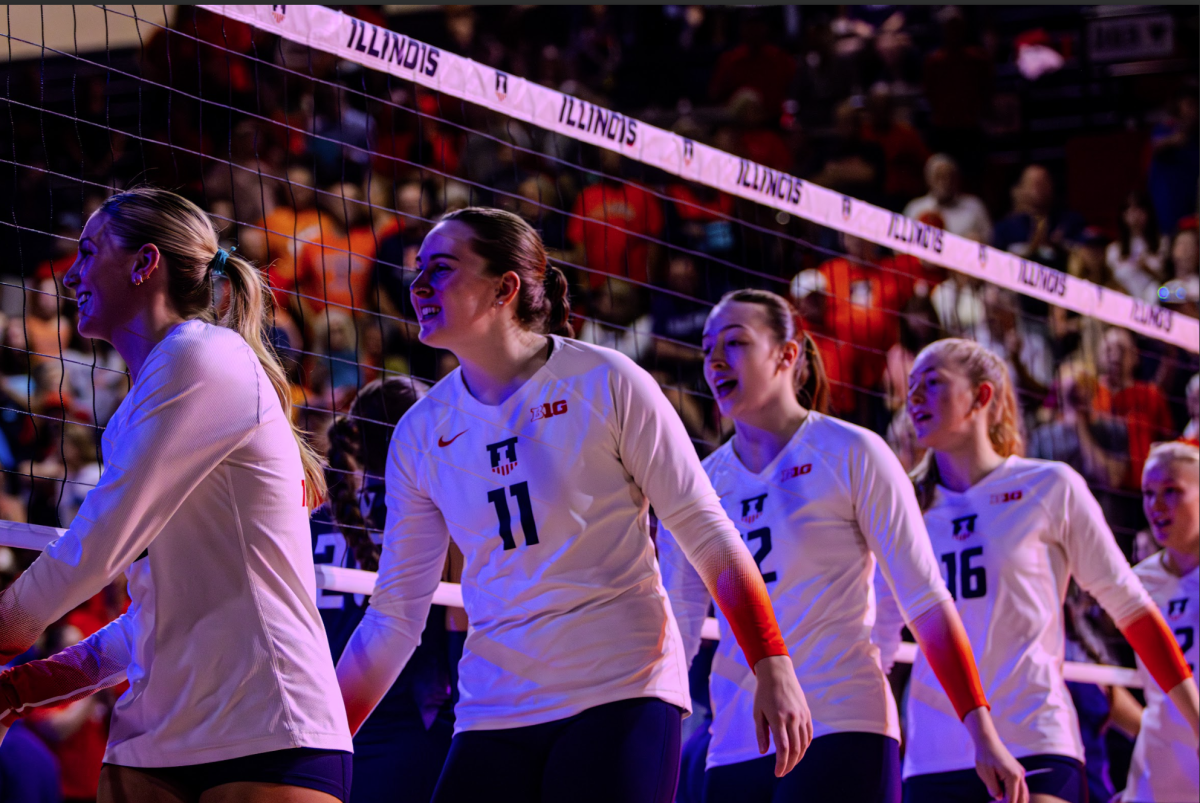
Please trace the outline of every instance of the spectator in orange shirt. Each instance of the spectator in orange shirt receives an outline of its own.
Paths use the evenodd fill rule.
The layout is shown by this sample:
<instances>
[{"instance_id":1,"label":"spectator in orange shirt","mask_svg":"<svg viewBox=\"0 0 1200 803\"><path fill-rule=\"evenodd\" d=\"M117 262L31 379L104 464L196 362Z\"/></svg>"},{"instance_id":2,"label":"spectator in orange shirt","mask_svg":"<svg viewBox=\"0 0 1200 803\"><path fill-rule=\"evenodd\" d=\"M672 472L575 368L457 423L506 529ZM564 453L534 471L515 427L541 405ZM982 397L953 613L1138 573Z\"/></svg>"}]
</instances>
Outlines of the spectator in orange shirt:
<instances>
[{"instance_id":1,"label":"spectator in orange shirt","mask_svg":"<svg viewBox=\"0 0 1200 803\"><path fill-rule=\"evenodd\" d=\"M318 241L321 229L320 214L316 206L316 195L311 171L304 167L294 166L286 171L286 181L275 183L278 204L260 224L266 231L266 262L268 266L268 277L276 303L283 308L296 304L295 291L297 280L297 257L304 244Z\"/></svg>"},{"instance_id":2,"label":"spectator in orange shirt","mask_svg":"<svg viewBox=\"0 0 1200 803\"><path fill-rule=\"evenodd\" d=\"M1096 409L1125 419L1128 434L1130 466L1123 483L1126 488L1138 490L1144 464L1152 442L1171 439L1174 435L1173 419L1165 397L1155 385L1134 379L1138 356L1132 335L1125 329L1111 328L1104 333L1100 350L1101 380L1095 399Z\"/></svg>"},{"instance_id":3,"label":"spectator in orange shirt","mask_svg":"<svg viewBox=\"0 0 1200 803\"><path fill-rule=\"evenodd\" d=\"M590 271L585 285L591 290L598 290L608 276L622 276L641 283L649 282L651 262L657 260L660 249L646 238L656 238L662 233L664 218L659 200L643 188L618 179L621 163L620 154L602 148L600 161L602 170L606 175L580 193L576 200L567 230L567 237L574 247L573 260Z\"/></svg>"},{"instance_id":4,"label":"spectator in orange shirt","mask_svg":"<svg viewBox=\"0 0 1200 803\"><path fill-rule=\"evenodd\" d=\"M318 200L321 209L320 226L315 242L302 244L298 256L297 279L301 302L311 313L321 313L328 305L352 315L354 310L378 308L372 280L377 246L377 237L370 225L369 208L363 201L363 192L356 184L333 184L323 192Z\"/></svg>"}]
</instances>

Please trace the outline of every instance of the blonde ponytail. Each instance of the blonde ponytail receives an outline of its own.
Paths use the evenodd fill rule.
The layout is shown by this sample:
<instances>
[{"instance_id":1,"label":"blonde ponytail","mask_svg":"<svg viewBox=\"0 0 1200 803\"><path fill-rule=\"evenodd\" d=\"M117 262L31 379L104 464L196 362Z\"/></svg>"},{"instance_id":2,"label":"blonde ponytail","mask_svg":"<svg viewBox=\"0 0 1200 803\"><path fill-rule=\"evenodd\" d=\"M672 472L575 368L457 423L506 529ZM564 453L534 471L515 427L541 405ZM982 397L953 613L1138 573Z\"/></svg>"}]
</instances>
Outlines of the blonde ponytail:
<instances>
[{"instance_id":1,"label":"blonde ponytail","mask_svg":"<svg viewBox=\"0 0 1200 803\"><path fill-rule=\"evenodd\" d=\"M109 219L109 230L123 248L135 249L152 242L162 255L168 278L168 293L176 309L184 319L199 319L237 331L256 354L290 422L291 395L283 366L267 340L269 296L263 274L242 257L220 250L216 231L210 219L198 206L175 193L157 187L143 186L110 196L99 208ZM308 505L316 506L326 494L326 483L319 459L302 430L291 424L303 464ZM219 319L214 309L214 269L223 272L229 284L229 304Z\"/></svg>"}]
</instances>

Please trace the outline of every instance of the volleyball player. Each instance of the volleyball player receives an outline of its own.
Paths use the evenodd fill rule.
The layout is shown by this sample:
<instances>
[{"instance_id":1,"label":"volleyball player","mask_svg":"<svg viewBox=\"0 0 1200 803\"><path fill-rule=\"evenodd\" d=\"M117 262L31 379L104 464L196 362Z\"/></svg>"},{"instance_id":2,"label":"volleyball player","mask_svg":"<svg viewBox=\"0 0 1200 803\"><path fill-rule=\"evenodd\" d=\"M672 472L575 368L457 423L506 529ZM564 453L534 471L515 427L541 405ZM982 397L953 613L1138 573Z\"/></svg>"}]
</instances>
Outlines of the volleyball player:
<instances>
[{"instance_id":1,"label":"volleyball player","mask_svg":"<svg viewBox=\"0 0 1200 803\"><path fill-rule=\"evenodd\" d=\"M126 572L131 600L129 612L84 641L54 656L0 674L0 717L19 715L38 705L58 704L128 680L129 688L115 704L99 792L100 801L345 801L350 788L351 740L318 610L306 506L324 486L317 460L285 414L288 396L283 370L264 340L266 286L255 267L219 248L212 222L196 205L164 189L142 188L111 196L88 221L64 284L76 292L80 334L112 343L129 367L133 386L103 433L105 470L69 527L0 597L0 661L27 650L44 628ZM216 273L228 280L228 310L218 318L213 306Z\"/></svg>"},{"instance_id":2,"label":"volleyball player","mask_svg":"<svg viewBox=\"0 0 1200 803\"><path fill-rule=\"evenodd\" d=\"M757 568L714 494L679 418L648 374L617 352L568 339L567 281L559 269L547 266L541 239L521 218L501 210L469 208L446 215L423 241L411 293L424 344L452 351L461 365L432 389L395 427L387 468L388 518L377 584L371 605L337 665L352 730L362 723L403 666L418 641L451 537L464 553L463 598L471 626L460 665L456 731L435 801L609 801L665 803L673 798L679 765L680 717L691 706L680 637L663 588L648 527L649 505L667 523L724 610L759 679L754 715L765 745L768 724L780 747L775 771L784 775L798 761L811 737L806 706Z\"/></svg>"},{"instance_id":3,"label":"volleyball player","mask_svg":"<svg viewBox=\"0 0 1200 803\"><path fill-rule=\"evenodd\" d=\"M759 290L738 290L725 295L707 318L702 342L706 378L722 413L735 421L735 435L703 462L729 518L738 521L767 586L812 714L815 738L804 761L785 779L773 777L770 757L760 758L750 724L755 680L733 644L723 639L714 656L710 685L714 716L703 791L706 803L771 803L775 801L827 801L839 803L899 803L901 791L898 711L870 634L876 613L873 586L876 561L925 652L931 656L951 704L975 742L979 774L995 792L1023 801L1022 769L996 737L963 628L938 570L910 482L896 458L880 436L822 413L829 394L819 354L809 336L797 337L791 304L776 294ZM659 532L659 546L664 576L690 658L696 654L709 597L669 532Z\"/></svg>"},{"instance_id":4,"label":"volleyball player","mask_svg":"<svg viewBox=\"0 0 1200 803\"><path fill-rule=\"evenodd\" d=\"M453 731L453 709L451 691L451 654L461 651L461 634L447 630L447 608L432 606L417 648L404 670L355 737L352 803L428 803L443 766ZM338 417L329 429L329 501L312 514L314 559L317 563L375 572L381 549L375 534L383 531L386 514L384 474L389 441L396 422L425 393L425 385L406 376L373 381L359 390L347 414ZM335 661L339 657L370 603L365 595L321 590L317 600Z\"/></svg>"},{"instance_id":5,"label":"volleyball player","mask_svg":"<svg viewBox=\"0 0 1200 803\"><path fill-rule=\"evenodd\" d=\"M1170 442L1153 446L1145 463L1142 481L1143 505L1152 536L1163 549L1135 566L1134 570L1173 631L1193 672L1199 658L1196 636L1200 603L1200 450L1192 443ZM1195 732L1177 706L1167 699L1148 676L1144 687L1147 705L1142 714L1123 800L1132 803L1189 803L1200 799L1200 763L1197 759L1198 743ZM1139 669L1147 676L1145 662L1139 659Z\"/></svg>"},{"instance_id":6,"label":"volleyball player","mask_svg":"<svg viewBox=\"0 0 1200 803\"><path fill-rule=\"evenodd\" d=\"M908 407L920 445L931 450L913 474L929 535L969 636L1000 737L1024 765L1032 801L1085 801L1086 781L1077 716L1061 673L1064 654L1063 600L1070 576L1101 603L1195 732L1198 720L1197 691L1174 637L1123 556L1083 478L1063 463L1022 458L1017 406L1006 363L975 342L949 338L928 346L918 356L909 377ZM921 655L914 666L909 689L904 793L906 801L984 801L988 793L970 771L972 757L961 725L939 689L928 661Z\"/></svg>"}]
</instances>

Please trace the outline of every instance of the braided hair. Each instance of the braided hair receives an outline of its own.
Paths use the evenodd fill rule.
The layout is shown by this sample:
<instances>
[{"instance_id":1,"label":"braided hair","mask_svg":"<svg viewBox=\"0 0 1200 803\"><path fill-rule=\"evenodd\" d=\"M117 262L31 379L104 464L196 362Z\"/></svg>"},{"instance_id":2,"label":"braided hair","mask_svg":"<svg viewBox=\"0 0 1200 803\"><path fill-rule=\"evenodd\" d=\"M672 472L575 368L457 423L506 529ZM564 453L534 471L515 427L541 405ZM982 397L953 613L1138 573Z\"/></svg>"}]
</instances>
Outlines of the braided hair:
<instances>
[{"instance_id":1,"label":"braided hair","mask_svg":"<svg viewBox=\"0 0 1200 803\"><path fill-rule=\"evenodd\" d=\"M369 527L380 527L382 522L367 522L364 518L359 503L361 487L365 478L383 479L386 469L388 447L394 427L403 415L424 396L427 388L424 384L410 377L393 377L371 382L359 391L347 414L337 417L328 430L328 470L329 507L332 518L341 531L361 570L374 571L379 567L380 546L372 540Z\"/></svg>"}]
</instances>

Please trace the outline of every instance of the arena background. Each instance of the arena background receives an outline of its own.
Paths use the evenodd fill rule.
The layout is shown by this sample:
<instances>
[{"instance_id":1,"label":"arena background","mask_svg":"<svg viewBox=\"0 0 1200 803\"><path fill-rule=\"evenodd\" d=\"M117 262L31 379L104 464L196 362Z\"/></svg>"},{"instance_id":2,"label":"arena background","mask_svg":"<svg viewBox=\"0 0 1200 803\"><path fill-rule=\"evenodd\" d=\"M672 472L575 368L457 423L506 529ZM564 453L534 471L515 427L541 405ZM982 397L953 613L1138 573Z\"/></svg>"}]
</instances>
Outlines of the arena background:
<instances>
[{"instance_id":1,"label":"arena background","mask_svg":"<svg viewBox=\"0 0 1200 803\"><path fill-rule=\"evenodd\" d=\"M653 372L703 455L728 435L700 374L699 332L708 308L728 288L761 286L792 297L831 374L834 414L883 434L908 468L920 458L902 404L906 368L922 345L948 335L977 339L1007 359L1019 392L1029 455L1067 461L1085 476L1131 561L1148 554L1137 481L1150 442L1196 433L1198 352L1197 199L1197 13L1195 7L606 7L6 6L0 17L3 94L0 106L0 468L0 582L8 584L75 512L100 472L99 434L130 384L113 349L77 336L74 299L61 285L85 219L110 192L145 182L173 188L205 207L231 245L266 269L276 293L274 344L288 362L296 416L323 450L326 429L366 381L393 373L435 381L453 368L452 358L418 343L406 291L419 242L442 212L471 204L502 205L531 221L572 281L575 331L583 339L620 349ZM1093 601L1074 588L1068 600L1073 678L1134 685L1131 653ZM98 760L109 701L99 694L73 729L34 727L64 763ZM112 619L126 602L119 583L62 621L21 661L54 651ZM1145 260L1129 257L1127 211L1132 195L1150 219ZM369 593L370 575L321 567L322 586Z\"/></svg>"}]
</instances>

